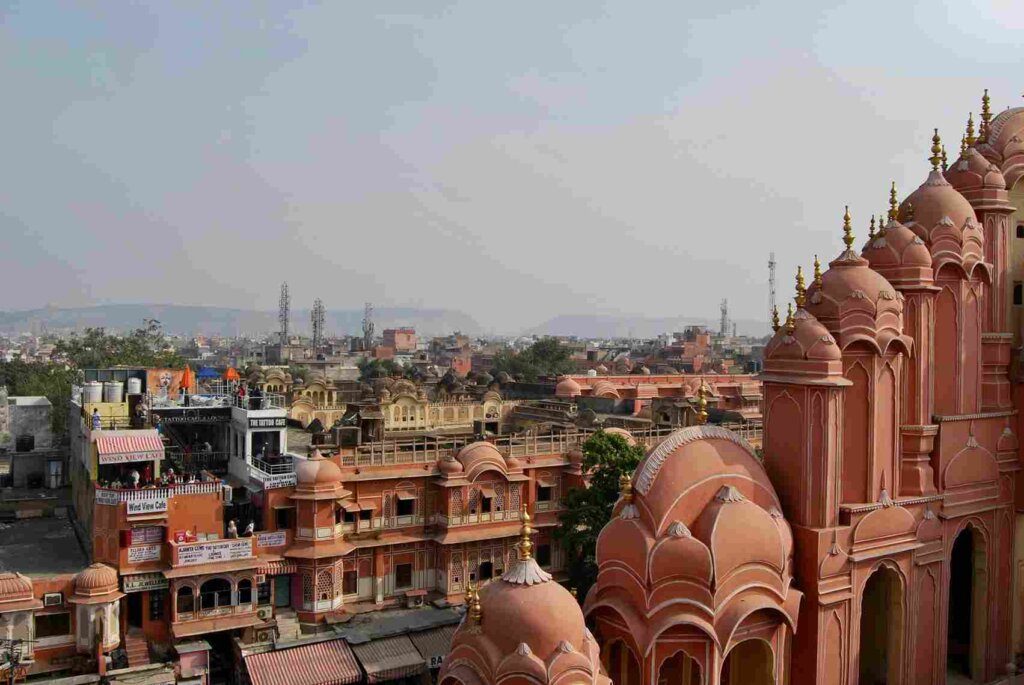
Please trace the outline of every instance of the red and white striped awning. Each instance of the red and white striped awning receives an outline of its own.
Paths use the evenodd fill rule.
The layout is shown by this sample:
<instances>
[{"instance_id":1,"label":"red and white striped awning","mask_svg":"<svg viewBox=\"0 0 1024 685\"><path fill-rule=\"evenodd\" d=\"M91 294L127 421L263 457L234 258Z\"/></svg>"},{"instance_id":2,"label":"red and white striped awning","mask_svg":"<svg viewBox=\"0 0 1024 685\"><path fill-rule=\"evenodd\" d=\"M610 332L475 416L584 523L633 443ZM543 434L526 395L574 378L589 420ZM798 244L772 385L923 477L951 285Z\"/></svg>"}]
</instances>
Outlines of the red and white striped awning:
<instances>
[{"instance_id":1,"label":"red and white striped awning","mask_svg":"<svg viewBox=\"0 0 1024 685\"><path fill-rule=\"evenodd\" d=\"M257 573L265 575L282 575L297 573L297 563L284 560L274 560L266 563L258 568Z\"/></svg>"},{"instance_id":2,"label":"red and white striped awning","mask_svg":"<svg viewBox=\"0 0 1024 685\"><path fill-rule=\"evenodd\" d=\"M100 464L120 463L164 459L164 446L159 434L155 429L105 432L97 436L96 441L98 458Z\"/></svg>"},{"instance_id":3,"label":"red and white striped awning","mask_svg":"<svg viewBox=\"0 0 1024 685\"><path fill-rule=\"evenodd\" d=\"M246 656L244 662L253 685L349 685L361 680L362 672L352 651L343 638L330 641Z\"/></svg>"}]
</instances>

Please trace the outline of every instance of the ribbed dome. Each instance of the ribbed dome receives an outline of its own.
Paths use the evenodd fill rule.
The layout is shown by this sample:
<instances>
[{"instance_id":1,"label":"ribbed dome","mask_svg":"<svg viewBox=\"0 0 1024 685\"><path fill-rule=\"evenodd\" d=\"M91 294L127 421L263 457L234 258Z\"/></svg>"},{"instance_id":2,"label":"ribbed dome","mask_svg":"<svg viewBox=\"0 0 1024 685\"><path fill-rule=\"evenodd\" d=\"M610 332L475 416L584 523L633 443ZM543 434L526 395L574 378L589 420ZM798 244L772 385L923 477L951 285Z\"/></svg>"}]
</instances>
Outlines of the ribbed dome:
<instances>
[{"instance_id":1,"label":"ribbed dome","mask_svg":"<svg viewBox=\"0 0 1024 685\"><path fill-rule=\"evenodd\" d=\"M863 251L863 256L869 261L870 267L895 286L923 284L931 284L933 280L932 267L932 256L924 241L909 228L896 221L890 221L880 234L870 241Z\"/></svg>"},{"instance_id":2,"label":"ribbed dome","mask_svg":"<svg viewBox=\"0 0 1024 685\"><path fill-rule=\"evenodd\" d=\"M962 192L981 189L1005 190L1006 182L998 166L992 163L972 146L945 172L945 177L955 190Z\"/></svg>"},{"instance_id":3,"label":"ribbed dome","mask_svg":"<svg viewBox=\"0 0 1024 685\"><path fill-rule=\"evenodd\" d=\"M342 480L342 473L340 467L322 455L318 449L315 449L307 460L299 460L296 466L296 475L298 484L303 485L328 484L335 484Z\"/></svg>"},{"instance_id":4,"label":"ribbed dome","mask_svg":"<svg viewBox=\"0 0 1024 685\"><path fill-rule=\"evenodd\" d=\"M794 316L794 328L791 334L784 325L778 330L765 348L764 357L766 364L774 360L807 360L836 361L841 360L841 353L828 329L805 309L798 309Z\"/></svg>"},{"instance_id":5,"label":"ribbed dome","mask_svg":"<svg viewBox=\"0 0 1024 685\"><path fill-rule=\"evenodd\" d=\"M19 600L32 599L33 595L33 587L31 579L24 575L17 573L8 572L4 573L0 573L0 603Z\"/></svg>"},{"instance_id":6,"label":"ribbed dome","mask_svg":"<svg viewBox=\"0 0 1024 685\"><path fill-rule=\"evenodd\" d=\"M484 441L478 441L465 446L456 453L455 458L461 465L468 479L473 480L481 473L488 470L495 470L503 474L507 474L508 466L504 457L501 453L492 443Z\"/></svg>"},{"instance_id":7,"label":"ribbed dome","mask_svg":"<svg viewBox=\"0 0 1024 685\"><path fill-rule=\"evenodd\" d=\"M554 655L563 641L567 642L577 651L581 651L587 633L582 612L575 598L557 582L550 581L529 585L504 582L500 580L486 584L479 592L484 619L483 624L487 635L503 654L513 653L521 643L527 643L534 654L545 661Z\"/></svg>"},{"instance_id":8,"label":"ribbed dome","mask_svg":"<svg viewBox=\"0 0 1024 685\"><path fill-rule=\"evenodd\" d=\"M449 456L450 457L439 459L437 463L438 468L443 474L450 475L462 473L464 469L461 463L453 457Z\"/></svg>"},{"instance_id":9,"label":"ribbed dome","mask_svg":"<svg viewBox=\"0 0 1024 685\"><path fill-rule=\"evenodd\" d=\"M566 398L572 398L582 395L581 387L576 381L569 377L565 376L560 379L556 385L555 392L555 397Z\"/></svg>"},{"instance_id":10,"label":"ribbed dome","mask_svg":"<svg viewBox=\"0 0 1024 685\"><path fill-rule=\"evenodd\" d=\"M619 398L619 394L615 386L610 382L606 380L602 380L596 382L592 387L591 395L595 397L600 397L617 399Z\"/></svg>"},{"instance_id":11,"label":"ribbed dome","mask_svg":"<svg viewBox=\"0 0 1024 685\"><path fill-rule=\"evenodd\" d=\"M74 581L75 595L92 597L117 592L118 588L118 573L114 568L100 563L94 563L76 575Z\"/></svg>"}]
</instances>

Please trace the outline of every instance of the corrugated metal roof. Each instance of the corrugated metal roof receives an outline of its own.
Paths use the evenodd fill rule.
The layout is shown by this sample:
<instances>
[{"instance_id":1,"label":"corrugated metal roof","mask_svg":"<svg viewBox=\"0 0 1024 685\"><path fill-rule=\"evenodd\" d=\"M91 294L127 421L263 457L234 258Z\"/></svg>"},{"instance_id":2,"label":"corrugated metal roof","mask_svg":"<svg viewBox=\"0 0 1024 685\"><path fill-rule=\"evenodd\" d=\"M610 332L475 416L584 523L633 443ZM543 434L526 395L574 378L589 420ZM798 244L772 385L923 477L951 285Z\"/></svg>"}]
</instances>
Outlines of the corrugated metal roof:
<instances>
[{"instance_id":1,"label":"corrugated metal roof","mask_svg":"<svg viewBox=\"0 0 1024 685\"><path fill-rule=\"evenodd\" d=\"M347 685L358 682L362 676L361 669L352 650L342 638L314 644L246 656L244 661L253 685Z\"/></svg>"},{"instance_id":2,"label":"corrugated metal roof","mask_svg":"<svg viewBox=\"0 0 1024 685\"><path fill-rule=\"evenodd\" d=\"M371 684L418 675L425 670L424 659L408 636L402 635L351 646L367 675L367 682Z\"/></svg>"},{"instance_id":3,"label":"corrugated metal roof","mask_svg":"<svg viewBox=\"0 0 1024 685\"><path fill-rule=\"evenodd\" d=\"M437 659L438 664L450 651L452 638L459 625L455 624L410 634L409 637L426 662Z\"/></svg>"}]
</instances>

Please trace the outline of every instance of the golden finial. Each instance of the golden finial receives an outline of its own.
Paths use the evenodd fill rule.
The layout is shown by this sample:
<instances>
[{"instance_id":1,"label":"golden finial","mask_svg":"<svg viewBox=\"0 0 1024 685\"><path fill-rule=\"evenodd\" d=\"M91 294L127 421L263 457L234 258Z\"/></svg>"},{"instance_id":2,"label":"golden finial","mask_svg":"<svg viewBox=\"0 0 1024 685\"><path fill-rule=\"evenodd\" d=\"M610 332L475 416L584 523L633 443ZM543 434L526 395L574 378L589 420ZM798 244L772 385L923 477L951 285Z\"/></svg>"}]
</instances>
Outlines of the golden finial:
<instances>
[{"instance_id":1,"label":"golden finial","mask_svg":"<svg viewBox=\"0 0 1024 685\"><path fill-rule=\"evenodd\" d=\"M521 513L521 518L522 524L520 532L519 557L519 561L526 561L532 559L532 542L531 538L534 532L533 528L530 526L531 518L524 504Z\"/></svg>"},{"instance_id":2,"label":"golden finial","mask_svg":"<svg viewBox=\"0 0 1024 685\"><path fill-rule=\"evenodd\" d=\"M888 220L893 221L897 220L898 216L898 209L899 205L897 197L897 192L894 180L891 184L889 202Z\"/></svg>"},{"instance_id":3,"label":"golden finial","mask_svg":"<svg viewBox=\"0 0 1024 685\"><path fill-rule=\"evenodd\" d=\"M979 135L979 142L987 142L989 126L992 116L990 108L990 99L988 93L988 89L984 89L982 101L982 108L980 116Z\"/></svg>"},{"instance_id":4,"label":"golden finial","mask_svg":"<svg viewBox=\"0 0 1024 685\"><path fill-rule=\"evenodd\" d=\"M798 308L803 308L805 301L805 296L806 290L804 277L802 271L802 267L798 265L798 268L796 276L796 294L795 301Z\"/></svg>"},{"instance_id":5,"label":"golden finial","mask_svg":"<svg viewBox=\"0 0 1024 685\"><path fill-rule=\"evenodd\" d=\"M966 134L961 139L960 153L962 157L967 151L968 147L966 139Z\"/></svg>"},{"instance_id":6,"label":"golden finial","mask_svg":"<svg viewBox=\"0 0 1024 685\"><path fill-rule=\"evenodd\" d=\"M929 157L929 161L931 162L933 171L937 171L942 160L941 154L942 150L941 145L941 139L938 133L938 129L935 127L932 139L931 153L931 157Z\"/></svg>"},{"instance_id":7,"label":"golden finial","mask_svg":"<svg viewBox=\"0 0 1024 685\"><path fill-rule=\"evenodd\" d=\"M974 124L973 119L973 113L969 113L966 130L966 142L969 147L974 145L976 141Z\"/></svg>"},{"instance_id":8,"label":"golden finial","mask_svg":"<svg viewBox=\"0 0 1024 685\"><path fill-rule=\"evenodd\" d=\"M820 288L822 284L822 278L821 265L817 255L815 255L814 263L813 280L814 285Z\"/></svg>"},{"instance_id":9,"label":"golden finial","mask_svg":"<svg viewBox=\"0 0 1024 685\"><path fill-rule=\"evenodd\" d=\"M792 303L788 303L787 316L785 322L785 326L787 334L792 334L795 329L795 321Z\"/></svg>"},{"instance_id":10,"label":"golden finial","mask_svg":"<svg viewBox=\"0 0 1024 685\"><path fill-rule=\"evenodd\" d=\"M941 147L941 167L943 172L946 172L948 169L948 161L946 149L944 143Z\"/></svg>"},{"instance_id":11,"label":"golden finial","mask_svg":"<svg viewBox=\"0 0 1024 685\"><path fill-rule=\"evenodd\" d=\"M845 208L843 230L844 235L843 240L847 250L851 249L854 242L854 236L852 230L851 217L849 211L848 204Z\"/></svg>"},{"instance_id":12,"label":"golden finial","mask_svg":"<svg viewBox=\"0 0 1024 685\"><path fill-rule=\"evenodd\" d=\"M698 400L697 425L705 425L708 419L707 406L706 391L704 383L702 378L698 393ZM790 303L790 311L792 311L792 306Z\"/></svg>"},{"instance_id":13,"label":"golden finial","mask_svg":"<svg viewBox=\"0 0 1024 685\"><path fill-rule=\"evenodd\" d=\"M633 494L630 475L625 473L622 473L619 478L620 492L621 497L625 503L631 502L633 498Z\"/></svg>"},{"instance_id":14,"label":"golden finial","mask_svg":"<svg viewBox=\"0 0 1024 685\"><path fill-rule=\"evenodd\" d=\"M870 219L869 230L869 241L875 237L876 224L876 220L873 214Z\"/></svg>"},{"instance_id":15,"label":"golden finial","mask_svg":"<svg viewBox=\"0 0 1024 685\"><path fill-rule=\"evenodd\" d=\"M475 625L480 625L482 620L482 606L480 601L479 592L475 584L471 581L467 590L467 603L469 607L469 614L470 622Z\"/></svg>"},{"instance_id":16,"label":"golden finial","mask_svg":"<svg viewBox=\"0 0 1024 685\"><path fill-rule=\"evenodd\" d=\"M911 202L907 201L904 205L905 217L906 222L909 223L914 220L914 208Z\"/></svg>"},{"instance_id":17,"label":"golden finial","mask_svg":"<svg viewBox=\"0 0 1024 685\"><path fill-rule=\"evenodd\" d=\"M780 324L778 308L777 306L773 307L772 320L772 326L773 332L777 332L780 328Z\"/></svg>"}]
</instances>

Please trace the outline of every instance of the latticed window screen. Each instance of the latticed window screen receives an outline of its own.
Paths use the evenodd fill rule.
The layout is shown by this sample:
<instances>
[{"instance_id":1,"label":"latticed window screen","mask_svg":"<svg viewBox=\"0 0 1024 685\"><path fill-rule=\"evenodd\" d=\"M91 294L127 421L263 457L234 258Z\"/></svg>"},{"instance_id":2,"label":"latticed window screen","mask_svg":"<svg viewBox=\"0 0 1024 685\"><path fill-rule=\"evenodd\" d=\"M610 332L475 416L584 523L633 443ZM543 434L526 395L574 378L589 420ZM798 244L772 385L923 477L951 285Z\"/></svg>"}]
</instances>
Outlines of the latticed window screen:
<instances>
[{"instance_id":1,"label":"latticed window screen","mask_svg":"<svg viewBox=\"0 0 1024 685\"><path fill-rule=\"evenodd\" d=\"M313 572L310 570L305 570L302 574L302 590L304 603L311 604L314 600L314 593Z\"/></svg>"},{"instance_id":2,"label":"latticed window screen","mask_svg":"<svg viewBox=\"0 0 1024 685\"><path fill-rule=\"evenodd\" d=\"M451 558L450 569L451 581L453 589L458 589L462 581L462 553L452 553Z\"/></svg>"},{"instance_id":3,"label":"latticed window screen","mask_svg":"<svg viewBox=\"0 0 1024 685\"><path fill-rule=\"evenodd\" d=\"M453 516L459 516L463 514L463 508L462 493L461 489L456 488L451 490L451 510Z\"/></svg>"},{"instance_id":4,"label":"latticed window screen","mask_svg":"<svg viewBox=\"0 0 1024 685\"><path fill-rule=\"evenodd\" d=\"M333 567L331 568L323 569L317 572L316 592L318 600L323 600L332 599L334 595L333 589L334 585L333 571Z\"/></svg>"},{"instance_id":5,"label":"latticed window screen","mask_svg":"<svg viewBox=\"0 0 1024 685\"><path fill-rule=\"evenodd\" d=\"M394 514L394 498L392 494L386 494L383 499L384 519L384 527L391 527Z\"/></svg>"},{"instance_id":6,"label":"latticed window screen","mask_svg":"<svg viewBox=\"0 0 1024 685\"><path fill-rule=\"evenodd\" d=\"M469 506L469 513L473 514L478 513L479 507L480 491L475 488L470 491Z\"/></svg>"},{"instance_id":7,"label":"latticed window screen","mask_svg":"<svg viewBox=\"0 0 1024 685\"><path fill-rule=\"evenodd\" d=\"M497 510L501 511L505 511L505 485L501 483L496 483L494 487L495 499L494 503Z\"/></svg>"},{"instance_id":8,"label":"latticed window screen","mask_svg":"<svg viewBox=\"0 0 1024 685\"><path fill-rule=\"evenodd\" d=\"M521 493L519 484L510 484L510 504L509 509L513 511L519 511L521 507Z\"/></svg>"}]
</instances>

